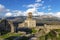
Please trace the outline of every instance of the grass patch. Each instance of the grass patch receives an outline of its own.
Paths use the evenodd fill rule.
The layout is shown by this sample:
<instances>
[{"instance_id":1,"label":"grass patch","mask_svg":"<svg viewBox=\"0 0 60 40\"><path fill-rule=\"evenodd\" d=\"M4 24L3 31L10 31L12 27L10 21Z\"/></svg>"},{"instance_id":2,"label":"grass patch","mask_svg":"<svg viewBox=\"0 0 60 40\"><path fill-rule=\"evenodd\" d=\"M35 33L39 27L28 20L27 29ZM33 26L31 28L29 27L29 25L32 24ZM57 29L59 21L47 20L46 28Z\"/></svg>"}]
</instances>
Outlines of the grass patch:
<instances>
[{"instance_id":1,"label":"grass patch","mask_svg":"<svg viewBox=\"0 0 60 40\"><path fill-rule=\"evenodd\" d=\"M13 36L20 36L22 34L14 33L10 33L0 36L0 38L4 38L3 39Z\"/></svg>"}]
</instances>

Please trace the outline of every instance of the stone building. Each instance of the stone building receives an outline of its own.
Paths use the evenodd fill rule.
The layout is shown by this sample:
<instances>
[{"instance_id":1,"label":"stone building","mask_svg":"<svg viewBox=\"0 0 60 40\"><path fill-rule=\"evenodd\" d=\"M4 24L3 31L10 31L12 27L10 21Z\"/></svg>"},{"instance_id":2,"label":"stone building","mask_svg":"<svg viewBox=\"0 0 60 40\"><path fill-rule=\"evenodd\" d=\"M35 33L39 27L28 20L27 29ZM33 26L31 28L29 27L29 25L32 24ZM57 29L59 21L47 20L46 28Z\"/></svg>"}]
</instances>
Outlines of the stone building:
<instances>
[{"instance_id":1,"label":"stone building","mask_svg":"<svg viewBox=\"0 0 60 40\"><path fill-rule=\"evenodd\" d=\"M17 25L20 27L30 27L28 28L32 27L36 27L36 20L32 19L32 14L33 13L29 12L27 17L25 21L22 23Z\"/></svg>"}]
</instances>

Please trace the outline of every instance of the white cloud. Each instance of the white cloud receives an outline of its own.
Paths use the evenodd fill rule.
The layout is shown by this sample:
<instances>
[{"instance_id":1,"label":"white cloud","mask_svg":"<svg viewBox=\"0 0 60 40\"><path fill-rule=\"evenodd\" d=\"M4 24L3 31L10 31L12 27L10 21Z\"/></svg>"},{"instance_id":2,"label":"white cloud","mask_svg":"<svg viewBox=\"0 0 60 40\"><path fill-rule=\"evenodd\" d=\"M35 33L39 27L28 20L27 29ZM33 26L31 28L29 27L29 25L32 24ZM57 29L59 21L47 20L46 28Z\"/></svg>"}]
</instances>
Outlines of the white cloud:
<instances>
[{"instance_id":1,"label":"white cloud","mask_svg":"<svg viewBox=\"0 0 60 40\"><path fill-rule=\"evenodd\" d=\"M36 11L36 8L31 8L25 11L28 13L29 12L33 12L32 13Z\"/></svg>"},{"instance_id":2,"label":"white cloud","mask_svg":"<svg viewBox=\"0 0 60 40\"><path fill-rule=\"evenodd\" d=\"M10 12L10 9L6 9L6 12Z\"/></svg>"},{"instance_id":3,"label":"white cloud","mask_svg":"<svg viewBox=\"0 0 60 40\"><path fill-rule=\"evenodd\" d=\"M25 13L19 10L14 10L11 12L7 12L5 16L7 17L14 16L14 17L19 16L23 16L24 14L22 13Z\"/></svg>"},{"instance_id":4,"label":"white cloud","mask_svg":"<svg viewBox=\"0 0 60 40\"><path fill-rule=\"evenodd\" d=\"M13 12L14 16L23 16L23 12L21 11L16 10Z\"/></svg>"},{"instance_id":5,"label":"white cloud","mask_svg":"<svg viewBox=\"0 0 60 40\"><path fill-rule=\"evenodd\" d=\"M39 11L35 8L31 8L27 9L24 13L25 17L29 12L33 12L32 13L34 16L39 15L45 15L45 13L43 12L37 12Z\"/></svg>"},{"instance_id":6,"label":"white cloud","mask_svg":"<svg viewBox=\"0 0 60 40\"><path fill-rule=\"evenodd\" d=\"M14 16L28 16L26 15L30 12L32 12L34 16L37 15L41 15L39 16L43 15L54 16L59 17L60 19L60 12L53 13L53 12L46 13L44 12L37 12L39 11L34 8L30 8L28 9L27 10L22 12L23 11L19 11L17 10L12 13L10 12L6 13L5 17L6 15L7 17Z\"/></svg>"},{"instance_id":7,"label":"white cloud","mask_svg":"<svg viewBox=\"0 0 60 40\"><path fill-rule=\"evenodd\" d=\"M49 12L49 13L46 14L48 15L54 15L54 13L53 12Z\"/></svg>"},{"instance_id":8,"label":"white cloud","mask_svg":"<svg viewBox=\"0 0 60 40\"><path fill-rule=\"evenodd\" d=\"M48 11L51 11L53 9L49 8L48 7Z\"/></svg>"},{"instance_id":9,"label":"white cloud","mask_svg":"<svg viewBox=\"0 0 60 40\"><path fill-rule=\"evenodd\" d=\"M13 13L9 12L4 15L8 17L12 16L12 14Z\"/></svg>"},{"instance_id":10,"label":"white cloud","mask_svg":"<svg viewBox=\"0 0 60 40\"><path fill-rule=\"evenodd\" d=\"M21 16L22 14L22 12L17 10L10 11L10 9L6 9L4 5L0 4L0 14L1 12L0 16L6 17L4 16L8 17L13 16ZM13 13L13 11L14 11L14 12ZM3 15L4 14L6 15Z\"/></svg>"},{"instance_id":11,"label":"white cloud","mask_svg":"<svg viewBox=\"0 0 60 40\"><path fill-rule=\"evenodd\" d=\"M0 13L3 13L11 11L10 10L5 8L5 6L1 4L0 5Z\"/></svg>"},{"instance_id":12,"label":"white cloud","mask_svg":"<svg viewBox=\"0 0 60 40\"><path fill-rule=\"evenodd\" d=\"M37 11L38 15L42 16L40 15L45 15L45 13L43 12L38 12Z\"/></svg>"},{"instance_id":13,"label":"white cloud","mask_svg":"<svg viewBox=\"0 0 60 40\"><path fill-rule=\"evenodd\" d=\"M46 6L48 7L48 11L51 11L52 10L51 5Z\"/></svg>"},{"instance_id":14,"label":"white cloud","mask_svg":"<svg viewBox=\"0 0 60 40\"><path fill-rule=\"evenodd\" d=\"M33 3L35 4L31 4L27 5L28 9L25 11L26 13L30 12L35 13L32 15L37 15L38 12L37 12L39 8L40 7L44 4L38 3Z\"/></svg>"},{"instance_id":15,"label":"white cloud","mask_svg":"<svg viewBox=\"0 0 60 40\"><path fill-rule=\"evenodd\" d=\"M5 6L1 4L0 5L0 12L4 12L5 10Z\"/></svg>"},{"instance_id":16,"label":"white cloud","mask_svg":"<svg viewBox=\"0 0 60 40\"><path fill-rule=\"evenodd\" d=\"M43 5L44 4L36 3L34 4L30 4L26 7L32 7L35 8L33 7L37 8Z\"/></svg>"},{"instance_id":17,"label":"white cloud","mask_svg":"<svg viewBox=\"0 0 60 40\"><path fill-rule=\"evenodd\" d=\"M45 2L41 0L35 0L35 2L38 2L36 3L27 5L28 8L25 12L24 10L24 15L27 15L28 12L32 12L34 16L35 15L38 15L39 14L38 9L43 6L43 4L41 4ZM42 3L38 3L40 2L42 2ZM43 15L43 13L40 14Z\"/></svg>"},{"instance_id":18,"label":"white cloud","mask_svg":"<svg viewBox=\"0 0 60 40\"><path fill-rule=\"evenodd\" d=\"M60 12L53 13L53 12L48 13L42 12L40 12L36 9L41 6L42 6L42 4L36 3L35 4L31 4L27 6L29 7L26 11L16 10L10 11L10 10L5 8L5 6L0 4L0 12L5 12L5 15L2 15L7 17L14 16L26 16L28 12L32 12L34 16L35 15L47 15L45 14L50 15L52 15L58 17L60 17ZM48 6L48 10L52 10L51 9L50 7L52 6ZM45 7L42 8L45 9Z\"/></svg>"},{"instance_id":19,"label":"white cloud","mask_svg":"<svg viewBox=\"0 0 60 40\"><path fill-rule=\"evenodd\" d=\"M43 6L42 9L45 10L51 11L52 9L51 5L47 5L49 6Z\"/></svg>"},{"instance_id":20,"label":"white cloud","mask_svg":"<svg viewBox=\"0 0 60 40\"><path fill-rule=\"evenodd\" d=\"M0 8L5 8L5 6L1 4L0 3Z\"/></svg>"},{"instance_id":21,"label":"white cloud","mask_svg":"<svg viewBox=\"0 0 60 40\"><path fill-rule=\"evenodd\" d=\"M60 18L60 12L53 13L53 12L46 13L44 12L38 12L37 10L36 15L38 15L43 16L41 15L53 16ZM33 12L33 14L34 14L34 13Z\"/></svg>"},{"instance_id":22,"label":"white cloud","mask_svg":"<svg viewBox=\"0 0 60 40\"><path fill-rule=\"evenodd\" d=\"M37 9L35 8L30 8L25 11L24 12L25 17L27 14L27 13L32 12L34 16L36 13L37 15Z\"/></svg>"},{"instance_id":23,"label":"white cloud","mask_svg":"<svg viewBox=\"0 0 60 40\"><path fill-rule=\"evenodd\" d=\"M43 0L35 0L35 2L41 2Z\"/></svg>"},{"instance_id":24,"label":"white cloud","mask_svg":"<svg viewBox=\"0 0 60 40\"><path fill-rule=\"evenodd\" d=\"M60 12L58 12L53 15L60 18Z\"/></svg>"}]
</instances>

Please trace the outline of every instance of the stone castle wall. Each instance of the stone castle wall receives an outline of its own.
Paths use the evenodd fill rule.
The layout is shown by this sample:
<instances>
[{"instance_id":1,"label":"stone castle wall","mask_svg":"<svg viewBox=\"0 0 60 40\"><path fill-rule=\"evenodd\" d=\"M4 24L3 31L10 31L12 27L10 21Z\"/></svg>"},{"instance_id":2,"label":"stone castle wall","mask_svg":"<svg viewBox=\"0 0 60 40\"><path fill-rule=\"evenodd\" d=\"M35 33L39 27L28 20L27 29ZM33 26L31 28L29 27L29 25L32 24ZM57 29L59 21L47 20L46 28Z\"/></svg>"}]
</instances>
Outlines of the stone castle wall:
<instances>
[{"instance_id":1,"label":"stone castle wall","mask_svg":"<svg viewBox=\"0 0 60 40\"><path fill-rule=\"evenodd\" d=\"M60 29L60 25L47 25L43 26L36 26L35 28L36 30L43 29L47 29L51 30L56 29Z\"/></svg>"},{"instance_id":2,"label":"stone castle wall","mask_svg":"<svg viewBox=\"0 0 60 40\"><path fill-rule=\"evenodd\" d=\"M19 24L18 23L18 28L23 27L33 28L33 27L38 30L41 29L52 29L50 30L55 29L60 29L60 25L48 25L44 24L44 26L36 26L36 20L34 20L32 19L32 15L33 14L29 13L27 18L23 23ZM12 22L9 22L9 23L11 27L11 32L14 32L14 26Z\"/></svg>"},{"instance_id":3,"label":"stone castle wall","mask_svg":"<svg viewBox=\"0 0 60 40\"><path fill-rule=\"evenodd\" d=\"M28 28L32 27L30 28L36 27L37 29L41 28L42 30L42 28L53 29L60 29L60 25L50 25L44 24L44 26L36 26L36 20L33 20L32 17L32 13L31 12L29 13L28 14L27 18L22 24L18 24L18 27L30 27Z\"/></svg>"},{"instance_id":4,"label":"stone castle wall","mask_svg":"<svg viewBox=\"0 0 60 40\"><path fill-rule=\"evenodd\" d=\"M36 20L33 20L32 18L32 14L33 13L29 12L27 18L23 23L19 24L18 23L18 27L36 27Z\"/></svg>"}]
</instances>

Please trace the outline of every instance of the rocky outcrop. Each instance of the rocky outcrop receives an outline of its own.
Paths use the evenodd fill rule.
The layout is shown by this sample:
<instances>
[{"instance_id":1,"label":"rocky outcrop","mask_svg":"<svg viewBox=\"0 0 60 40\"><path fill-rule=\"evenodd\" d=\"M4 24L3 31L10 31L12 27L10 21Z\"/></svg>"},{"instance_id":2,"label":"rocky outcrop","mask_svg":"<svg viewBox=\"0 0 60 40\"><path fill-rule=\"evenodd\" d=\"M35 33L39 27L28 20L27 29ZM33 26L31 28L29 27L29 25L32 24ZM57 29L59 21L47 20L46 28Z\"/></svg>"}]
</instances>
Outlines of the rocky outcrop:
<instances>
[{"instance_id":1,"label":"rocky outcrop","mask_svg":"<svg viewBox=\"0 0 60 40\"><path fill-rule=\"evenodd\" d=\"M5 34L9 32L10 32L11 27L10 26L10 25L7 20L3 19L2 21L1 19L0 26L0 31L1 35Z\"/></svg>"}]
</instances>

